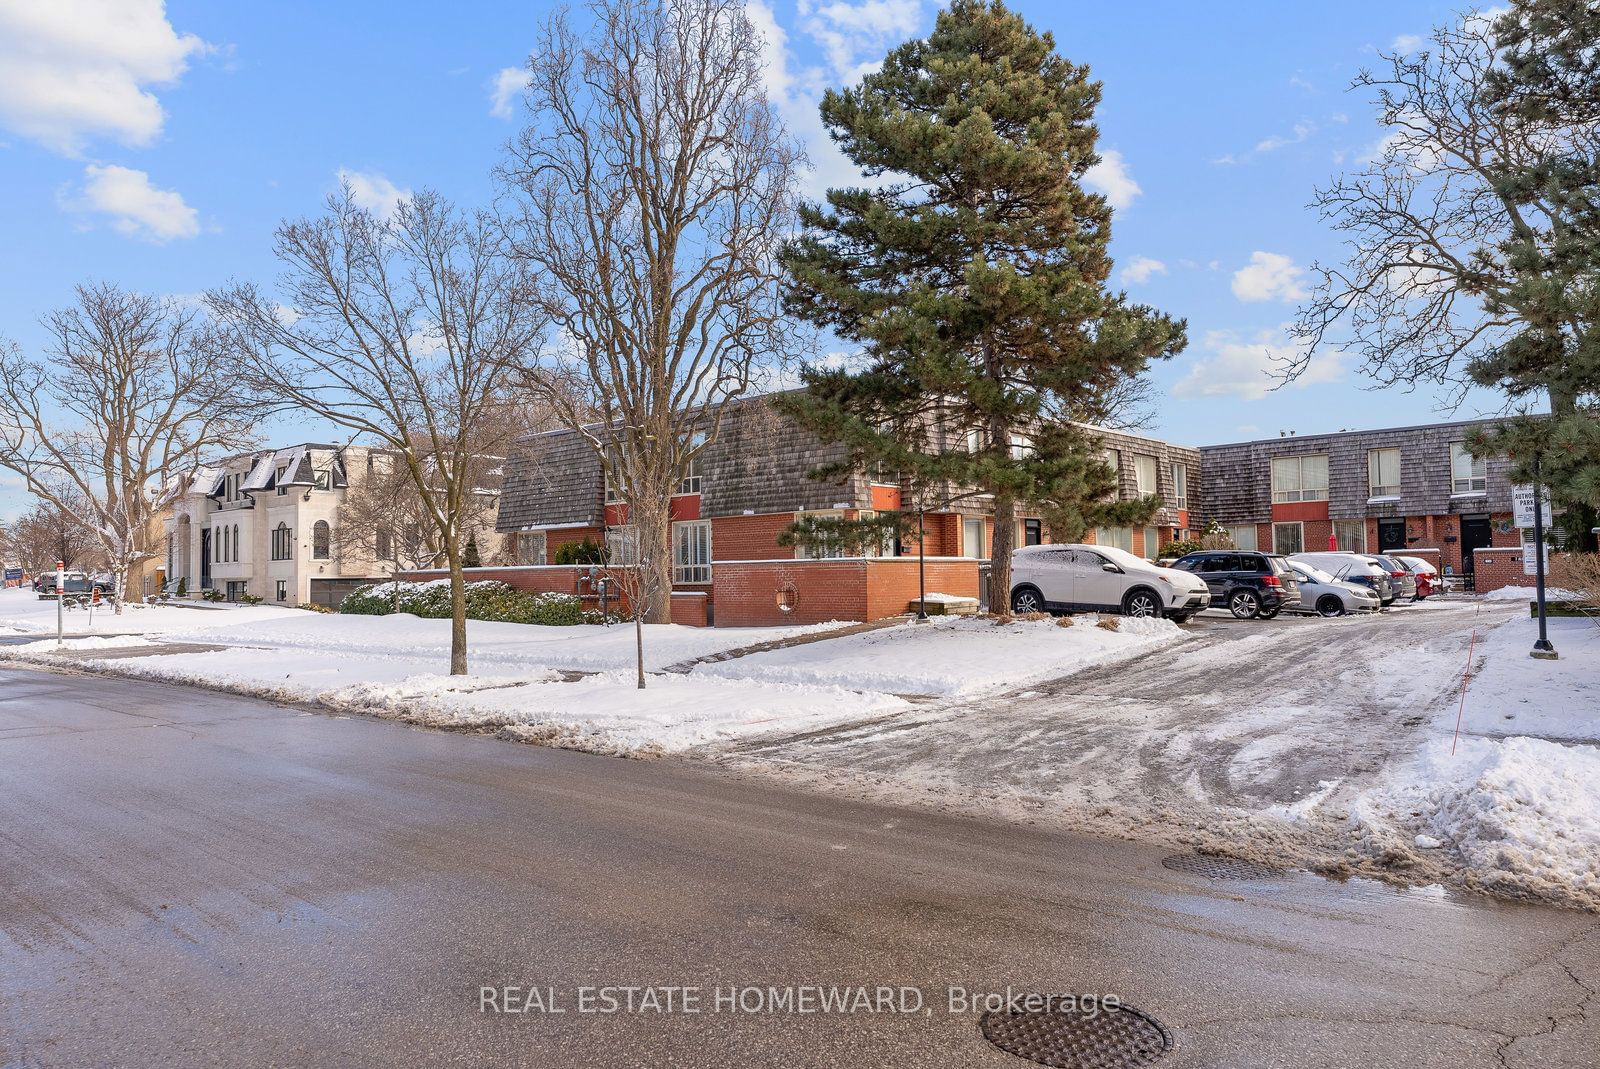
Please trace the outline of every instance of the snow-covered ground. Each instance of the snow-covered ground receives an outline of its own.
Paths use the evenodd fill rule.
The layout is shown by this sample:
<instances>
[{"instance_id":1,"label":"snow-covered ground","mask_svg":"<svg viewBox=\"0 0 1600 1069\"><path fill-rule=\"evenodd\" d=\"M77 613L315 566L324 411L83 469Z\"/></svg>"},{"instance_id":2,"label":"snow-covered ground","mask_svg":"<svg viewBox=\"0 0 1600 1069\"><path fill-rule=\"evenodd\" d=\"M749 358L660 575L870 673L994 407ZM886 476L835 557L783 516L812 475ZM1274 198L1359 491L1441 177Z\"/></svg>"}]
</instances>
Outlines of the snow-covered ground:
<instances>
[{"instance_id":1,"label":"snow-covered ground","mask_svg":"<svg viewBox=\"0 0 1600 1069\"><path fill-rule=\"evenodd\" d=\"M699 667L695 674L728 678L842 686L901 694L964 696L1058 677L1095 665L1134 657L1154 648L1184 641L1190 634L1167 620L1111 618L1115 631L1096 626L1100 618L1091 615L1055 620L1015 621L999 627L990 619L963 617L933 617L924 623L856 634L828 642L825 650L796 646Z\"/></svg>"}]
</instances>

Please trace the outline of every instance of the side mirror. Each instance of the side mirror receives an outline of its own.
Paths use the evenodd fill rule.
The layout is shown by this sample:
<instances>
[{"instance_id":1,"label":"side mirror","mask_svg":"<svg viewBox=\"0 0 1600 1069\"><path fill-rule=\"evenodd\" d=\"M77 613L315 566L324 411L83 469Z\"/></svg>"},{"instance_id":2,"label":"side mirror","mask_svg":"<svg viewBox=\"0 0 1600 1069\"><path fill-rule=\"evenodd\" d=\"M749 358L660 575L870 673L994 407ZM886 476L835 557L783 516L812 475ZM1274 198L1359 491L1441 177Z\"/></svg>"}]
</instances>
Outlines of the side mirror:
<instances>
[{"instance_id":1,"label":"side mirror","mask_svg":"<svg viewBox=\"0 0 1600 1069\"><path fill-rule=\"evenodd\" d=\"M1102 564L1102 571L1110 573L1121 573L1122 569L1115 564L1107 562Z\"/></svg>"}]
</instances>

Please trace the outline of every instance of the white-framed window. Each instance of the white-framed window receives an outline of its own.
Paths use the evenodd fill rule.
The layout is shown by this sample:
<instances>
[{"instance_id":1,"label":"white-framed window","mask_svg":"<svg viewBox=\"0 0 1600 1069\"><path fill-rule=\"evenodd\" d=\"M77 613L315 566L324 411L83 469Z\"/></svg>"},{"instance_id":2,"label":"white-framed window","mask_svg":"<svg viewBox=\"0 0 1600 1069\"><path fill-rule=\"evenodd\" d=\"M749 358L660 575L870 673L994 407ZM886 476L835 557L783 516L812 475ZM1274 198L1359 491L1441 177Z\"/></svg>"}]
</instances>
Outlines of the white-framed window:
<instances>
[{"instance_id":1,"label":"white-framed window","mask_svg":"<svg viewBox=\"0 0 1600 1069\"><path fill-rule=\"evenodd\" d=\"M675 583L709 583L711 579L711 523L703 520L678 522L673 524L673 558Z\"/></svg>"},{"instance_id":2,"label":"white-framed window","mask_svg":"<svg viewBox=\"0 0 1600 1069\"><path fill-rule=\"evenodd\" d=\"M1174 491L1172 506L1177 509L1187 509L1187 465L1180 462L1174 462L1171 466L1171 473Z\"/></svg>"},{"instance_id":3,"label":"white-framed window","mask_svg":"<svg viewBox=\"0 0 1600 1069\"><path fill-rule=\"evenodd\" d=\"M970 454L980 452L984 447L986 434L980 427L967 430L965 437L965 449Z\"/></svg>"},{"instance_id":4,"label":"white-framed window","mask_svg":"<svg viewBox=\"0 0 1600 1069\"><path fill-rule=\"evenodd\" d=\"M1103 455L1103 459L1113 472L1113 489L1108 498L1115 500L1121 498L1121 454L1119 449L1105 449Z\"/></svg>"},{"instance_id":5,"label":"white-framed window","mask_svg":"<svg viewBox=\"0 0 1600 1069\"><path fill-rule=\"evenodd\" d=\"M519 564L530 565L542 565L546 564L547 538L545 532L522 532L516 536L516 559Z\"/></svg>"},{"instance_id":6,"label":"white-framed window","mask_svg":"<svg viewBox=\"0 0 1600 1069\"><path fill-rule=\"evenodd\" d=\"M1303 522L1278 522L1273 524L1273 549L1275 553L1284 555L1304 553Z\"/></svg>"},{"instance_id":7,"label":"white-framed window","mask_svg":"<svg viewBox=\"0 0 1600 1069\"><path fill-rule=\"evenodd\" d=\"M1272 499L1273 503L1323 501L1328 500L1328 458L1326 454L1307 455L1273 458L1271 471L1272 487Z\"/></svg>"},{"instance_id":8,"label":"white-framed window","mask_svg":"<svg viewBox=\"0 0 1600 1069\"><path fill-rule=\"evenodd\" d=\"M606 529L605 537L608 564L626 566L638 564L639 558L638 536L636 527L632 525L616 525Z\"/></svg>"},{"instance_id":9,"label":"white-framed window","mask_svg":"<svg viewBox=\"0 0 1600 1069\"><path fill-rule=\"evenodd\" d=\"M1247 525L1234 525L1227 528L1228 533L1236 548L1243 550L1256 551L1258 546L1258 529L1255 524Z\"/></svg>"},{"instance_id":10,"label":"white-framed window","mask_svg":"<svg viewBox=\"0 0 1600 1069\"><path fill-rule=\"evenodd\" d=\"M1337 550L1345 552L1366 553L1366 524L1364 520L1337 520L1332 524Z\"/></svg>"},{"instance_id":11,"label":"white-framed window","mask_svg":"<svg viewBox=\"0 0 1600 1069\"><path fill-rule=\"evenodd\" d=\"M1373 498L1396 497L1401 494L1401 478L1400 474L1401 452L1399 448L1382 448L1368 450L1369 486L1369 496Z\"/></svg>"},{"instance_id":12,"label":"white-framed window","mask_svg":"<svg viewBox=\"0 0 1600 1069\"><path fill-rule=\"evenodd\" d=\"M1158 559L1160 543L1158 527L1153 526L1145 526L1143 531L1144 551L1143 556L1152 561Z\"/></svg>"},{"instance_id":13,"label":"white-framed window","mask_svg":"<svg viewBox=\"0 0 1600 1069\"><path fill-rule=\"evenodd\" d=\"M686 462L684 474L678 489L678 494L698 494L702 492L703 453L698 453ZM687 449L698 449L704 446L707 436L705 432L696 432L690 437Z\"/></svg>"},{"instance_id":14,"label":"white-framed window","mask_svg":"<svg viewBox=\"0 0 1600 1069\"><path fill-rule=\"evenodd\" d=\"M312 547L312 558L318 560L325 560L330 559L331 551L331 529L327 521L319 520L313 524Z\"/></svg>"},{"instance_id":15,"label":"white-framed window","mask_svg":"<svg viewBox=\"0 0 1600 1069\"><path fill-rule=\"evenodd\" d=\"M1153 456L1134 454L1134 468L1137 493L1141 496L1149 496L1157 493L1157 458Z\"/></svg>"},{"instance_id":16,"label":"white-framed window","mask_svg":"<svg viewBox=\"0 0 1600 1069\"><path fill-rule=\"evenodd\" d=\"M968 517L962 519L962 552L964 556L980 559L987 559L990 554L985 528L985 521L980 517Z\"/></svg>"},{"instance_id":17,"label":"white-framed window","mask_svg":"<svg viewBox=\"0 0 1600 1069\"><path fill-rule=\"evenodd\" d=\"M1035 456L1036 448L1032 436L1020 433L1012 433L1010 451L1013 460L1024 460Z\"/></svg>"},{"instance_id":18,"label":"white-framed window","mask_svg":"<svg viewBox=\"0 0 1600 1069\"><path fill-rule=\"evenodd\" d=\"M831 547L802 542L798 542L793 548L796 559L832 559L842 557L844 552L838 547ZM815 510L798 513L795 519L818 520L842 520L844 515L841 510Z\"/></svg>"},{"instance_id":19,"label":"white-framed window","mask_svg":"<svg viewBox=\"0 0 1600 1069\"><path fill-rule=\"evenodd\" d=\"M1118 548L1132 554L1132 527L1096 527L1095 532L1095 545Z\"/></svg>"},{"instance_id":20,"label":"white-framed window","mask_svg":"<svg viewBox=\"0 0 1600 1069\"><path fill-rule=\"evenodd\" d=\"M271 533L271 560L276 561L284 561L293 559L293 535L292 531L285 522L281 521Z\"/></svg>"},{"instance_id":21,"label":"white-framed window","mask_svg":"<svg viewBox=\"0 0 1600 1069\"><path fill-rule=\"evenodd\" d=\"M1473 456L1467 449L1465 443L1457 442L1451 444L1452 495L1478 494L1486 492L1486 458Z\"/></svg>"}]
</instances>

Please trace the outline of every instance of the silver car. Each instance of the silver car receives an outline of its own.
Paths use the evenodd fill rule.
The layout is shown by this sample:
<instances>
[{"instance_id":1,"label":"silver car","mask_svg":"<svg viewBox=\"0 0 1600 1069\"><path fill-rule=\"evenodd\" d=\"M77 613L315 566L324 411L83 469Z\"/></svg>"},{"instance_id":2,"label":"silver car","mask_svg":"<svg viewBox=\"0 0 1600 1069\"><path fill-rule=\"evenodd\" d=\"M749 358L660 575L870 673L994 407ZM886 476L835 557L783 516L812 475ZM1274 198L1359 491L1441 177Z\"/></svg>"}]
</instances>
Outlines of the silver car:
<instances>
[{"instance_id":1,"label":"silver car","mask_svg":"<svg viewBox=\"0 0 1600 1069\"><path fill-rule=\"evenodd\" d=\"M1359 584L1344 582L1312 564L1291 560L1289 564L1297 579L1301 595L1301 611L1328 617L1334 617L1357 612L1377 612L1381 607L1379 595L1373 589Z\"/></svg>"},{"instance_id":2,"label":"silver car","mask_svg":"<svg viewBox=\"0 0 1600 1069\"><path fill-rule=\"evenodd\" d=\"M1294 564L1311 564L1331 574L1340 581L1364 586L1374 591L1384 607L1395 601L1398 592L1387 570L1369 555L1338 551L1297 553L1288 559Z\"/></svg>"},{"instance_id":3,"label":"silver car","mask_svg":"<svg viewBox=\"0 0 1600 1069\"><path fill-rule=\"evenodd\" d=\"M1405 598L1415 602L1417 591L1417 582L1409 567L1399 560L1386 554L1373 554L1368 556L1389 574L1397 598Z\"/></svg>"}]
</instances>

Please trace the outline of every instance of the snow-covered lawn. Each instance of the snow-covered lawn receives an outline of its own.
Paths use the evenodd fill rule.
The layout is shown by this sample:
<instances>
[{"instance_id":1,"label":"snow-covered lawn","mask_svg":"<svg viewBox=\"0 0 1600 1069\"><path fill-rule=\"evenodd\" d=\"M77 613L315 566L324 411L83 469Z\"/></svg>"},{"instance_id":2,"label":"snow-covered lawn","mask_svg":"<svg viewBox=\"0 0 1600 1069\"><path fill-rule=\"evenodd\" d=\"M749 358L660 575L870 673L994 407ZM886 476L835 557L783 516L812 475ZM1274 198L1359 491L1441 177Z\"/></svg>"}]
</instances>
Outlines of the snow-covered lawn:
<instances>
[{"instance_id":1,"label":"snow-covered lawn","mask_svg":"<svg viewBox=\"0 0 1600 1069\"><path fill-rule=\"evenodd\" d=\"M121 616L104 606L93 610L92 623L87 609L68 609L61 614L66 633L125 634L161 633L214 626L225 621L237 625L289 618L313 617L317 614L288 607L264 604L256 606L202 603L189 607L180 607L168 604L126 606ZM57 626L57 603L53 600L40 600L30 589L0 589L0 633L55 633Z\"/></svg>"},{"instance_id":2,"label":"snow-covered lawn","mask_svg":"<svg viewBox=\"0 0 1600 1069\"><path fill-rule=\"evenodd\" d=\"M1117 626L1114 631L1097 626L1098 616L1068 617L1071 627L1054 620L1017 621L1001 626L984 618L932 617L926 622L861 633L829 641L824 647L796 646L698 667L695 674L723 678L829 685L893 693L954 697L1021 686L1043 679L1060 677L1081 669L1133 657L1151 649L1183 641L1191 635L1167 620L1107 618Z\"/></svg>"}]
</instances>

